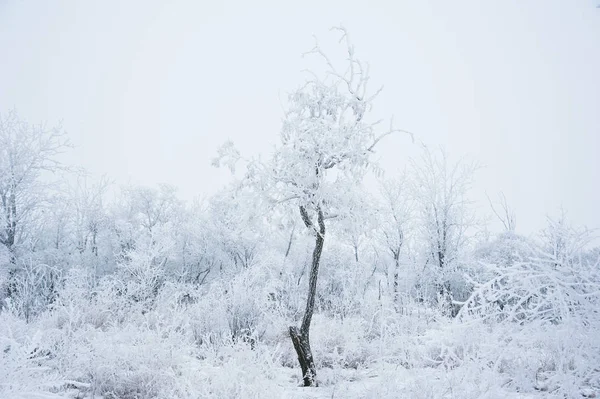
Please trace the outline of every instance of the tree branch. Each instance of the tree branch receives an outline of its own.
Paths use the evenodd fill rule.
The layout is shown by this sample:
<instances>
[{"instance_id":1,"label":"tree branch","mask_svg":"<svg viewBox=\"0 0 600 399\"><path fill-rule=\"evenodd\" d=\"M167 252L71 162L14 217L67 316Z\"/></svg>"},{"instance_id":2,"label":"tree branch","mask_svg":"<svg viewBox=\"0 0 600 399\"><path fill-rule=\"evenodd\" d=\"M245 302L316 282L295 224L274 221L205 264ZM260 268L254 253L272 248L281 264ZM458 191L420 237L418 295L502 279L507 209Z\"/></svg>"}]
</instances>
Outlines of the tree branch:
<instances>
[{"instance_id":1,"label":"tree branch","mask_svg":"<svg viewBox=\"0 0 600 399\"><path fill-rule=\"evenodd\" d=\"M313 223L304 206L300 205L299 207L301 216L303 221L307 228L309 228L313 229L314 227Z\"/></svg>"}]
</instances>

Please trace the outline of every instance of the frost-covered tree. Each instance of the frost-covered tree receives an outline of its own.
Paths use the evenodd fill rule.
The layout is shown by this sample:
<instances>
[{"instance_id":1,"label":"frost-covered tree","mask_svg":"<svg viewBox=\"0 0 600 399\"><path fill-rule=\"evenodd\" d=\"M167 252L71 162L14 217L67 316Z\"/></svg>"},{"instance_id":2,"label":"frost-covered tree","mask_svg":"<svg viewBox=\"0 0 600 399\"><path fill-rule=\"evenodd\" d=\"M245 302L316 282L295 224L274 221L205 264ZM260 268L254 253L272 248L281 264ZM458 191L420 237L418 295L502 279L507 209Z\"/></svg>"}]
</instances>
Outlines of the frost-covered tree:
<instances>
[{"instance_id":1,"label":"frost-covered tree","mask_svg":"<svg viewBox=\"0 0 600 399\"><path fill-rule=\"evenodd\" d=\"M137 186L126 187L122 189L120 197L113 208L112 217L112 230L117 242L117 246L120 247L119 257L127 259L127 253L135 248L138 240L143 239L156 240L156 235L164 233L166 224L175 225L179 220L178 216L182 208L182 203L176 196L176 188L162 183L156 188Z\"/></svg>"},{"instance_id":2,"label":"frost-covered tree","mask_svg":"<svg viewBox=\"0 0 600 399\"><path fill-rule=\"evenodd\" d=\"M468 238L468 229L474 225L474 217L469 208L467 193L471 186L474 172L477 166L473 163L460 161L450 166L446 154L443 150L438 156L425 147L421 164L413 163L412 172L413 176L415 205L418 213L421 235L424 245L426 264L432 266L436 292L442 305L451 309L452 295L449 282L447 278L449 273L455 266L461 252L464 248Z\"/></svg>"},{"instance_id":3,"label":"frost-covered tree","mask_svg":"<svg viewBox=\"0 0 600 399\"><path fill-rule=\"evenodd\" d=\"M209 229L218 249L223 255L224 260L232 265L234 270L250 267L254 262L261 239L261 229L260 210L255 209L250 203L244 202L244 195L233 189L227 189L220 192L210 200L207 209L208 217L206 223L207 228Z\"/></svg>"},{"instance_id":4,"label":"frost-covered tree","mask_svg":"<svg viewBox=\"0 0 600 399\"><path fill-rule=\"evenodd\" d=\"M345 202L344 206L347 210L347 215L335 227L336 236L339 236L344 243L348 243L352 249L354 259L356 263L362 260L362 255L368 245L372 240L375 231L378 227L377 209L374 205L377 201L367 190L353 188L353 190L346 193L343 199Z\"/></svg>"},{"instance_id":5,"label":"frost-covered tree","mask_svg":"<svg viewBox=\"0 0 600 399\"><path fill-rule=\"evenodd\" d=\"M106 217L104 207L104 201L109 185L109 181L105 178L100 179L97 183L90 183L86 177L80 177L76 182L74 186L70 188L70 199L69 204L71 207L72 221L74 233L74 241L77 251L81 254L88 252L97 257L98 255L98 237L101 229L106 222Z\"/></svg>"},{"instance_id":6,"label":"frost-covered tree","mask_svg":"<svg viewBox=\"0 0 600 399\"><path fill-rule=\"evenodd\" d=\"M176 244L177 247L174 254L177 259L178 264L175 271L177 280L181 282L188 282L200 285L207 281L209 274L218 268L221 260L215 247L219 244L211 229L207 228L210 218L205 206L200 202L196 201L189 207L179 212L183 213L180 216L181 222L174 231Z\"/></svg>"},{"instance_id":7,"label":"frost-covered tree","mask_svg":"<svg viewBox=\"0 0 600 399\"><path fill-rule=\"evenodd\" d=\"M576 228L571 225L567 217L566 211L561 208L558 217L554 218L548 216L546 226L542 231L540 235L541 243L543 250L554 258L556 266L567 264L572 264L578 261L584 250L594 238L591 231L586 228Z\"/></svg>"},{"instance_id":8,"label":"frost-covered tree","mask_svg":"<svg viewBox=\"0 0 600 399\"><path fill-rule=\"evenodd\" d=\"M394 261L393 268L393 283L394 300L397 301L399 290L400 256L405 247L408 239L407 232L412 215L412 201L409 191L409 185L406 177L404 174L399 177L386 179L381 182L380 191L382 197L381 210L381 222L378 229L383 237L384 245L392 256Z\"/></svg>"},{"instance_id":9,"label":"frost-covered tree","mask_svg":"<svg viewBox=\"0 0 600 399\"><path fill-rule=\"evenodd\" d=\"M345 219L352 211L347 205L348 192L359 186L368 168L374 166L371 157L375 147L383 137L397 130L390 125L389 129L380 130L378 121L370 121L368 117L374 100L381 89L372 93L368 91L369 75L369 66L357 58L345 28L337 28L345 45L347 56L343 69L339 69L317 43L310 53L318 56L326 63L327 73L322 77L310 72L310 78L290 96L280 135L281 141L274 151L271 159L266 162L257 159L249 162L245 184L268 197L272 205L285 203L294 205L303 223L315 238L309 277L307 301L300 328L295 326L289 327L289 332L301 366L305 386L316 386L316 370L309 339L310 327L315 305L319 267L326 235L328 219ZM220 158L216 163L232 165L231 159L240 156L230 144L219 152Z\"/></svg>"},{"instance_id":10,"label":"frost-covered tree","mask_svg":"<svg viewBox=\"0 0 600 399\"><path fill-rule=\"evenodd\" d=\"M6 247L10 254L11 263L16 263L17 249L25 240L28 234L26 227L31 221L34 214L44 200L42 193L44 186L40 179L43 172L55 172L62 167L56 157L68 147L66 136L60 125L48 129L44 124L34 125L29 123L20 118L16 111L12 110L4 114L0 114L0 244Z\"/></svg>"},{"instance_id":11,"label":"frost-covered tree","mask_svg":"<svg viewBox=\"0 0 600 399\"><path fill-rule=\"evenodd\" d=\"M129 199L130 215L139 226L149 234L152 234L153 230L157 226L168 222L172 222L181 208L181 204L176 195L176 189L172 186L165 184L159 184L157 188L142 187L142 186L125 188L124 192Z\"/></svg>"}]
</instances>

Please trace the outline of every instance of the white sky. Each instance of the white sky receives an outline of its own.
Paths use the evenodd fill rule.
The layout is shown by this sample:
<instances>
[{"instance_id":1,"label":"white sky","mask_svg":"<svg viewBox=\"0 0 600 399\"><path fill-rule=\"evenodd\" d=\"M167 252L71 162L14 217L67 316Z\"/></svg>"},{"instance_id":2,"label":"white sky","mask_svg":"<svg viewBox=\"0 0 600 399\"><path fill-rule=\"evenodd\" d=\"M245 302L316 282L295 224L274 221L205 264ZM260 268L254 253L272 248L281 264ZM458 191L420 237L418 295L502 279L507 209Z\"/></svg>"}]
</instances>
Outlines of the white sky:
<instances>
[{"instance_id":1,"label":"white sky","mask_svg":"<svg viewBox=\"0 0 600 399\"><path fill-rule=\"evenodd\" d=\"M563 205L574 222L600 228L600 11L592 0L420 1L272 1L32 1L0 0L0 113L14 107L30 122L62 120L76 147L68 160L121 183L129 181L149 185L164 181L178 186L183 198L214 193L229 173L209 166L218 146L230 137L244 153L253 154L269 150L278 137L282 113L279 99L304 79L301 70L315 63L300 56L313 46L312 33L317 35L325 47L336 51L335 38L327 29L340 23L347 27L360 57L371 64L373 87L382 83L386 87L376 103L376 115L395 115L395 126L412 131L431 146L444 145L452 158L468 155L487 166L477 174L476 199L503 190L517 211L518 231L528 234L543 225L545 215ZM378 153L384 167L392 171L405 166L407 156L418 153L405 136L388 139Z\"/></svg>"}]
</instances>

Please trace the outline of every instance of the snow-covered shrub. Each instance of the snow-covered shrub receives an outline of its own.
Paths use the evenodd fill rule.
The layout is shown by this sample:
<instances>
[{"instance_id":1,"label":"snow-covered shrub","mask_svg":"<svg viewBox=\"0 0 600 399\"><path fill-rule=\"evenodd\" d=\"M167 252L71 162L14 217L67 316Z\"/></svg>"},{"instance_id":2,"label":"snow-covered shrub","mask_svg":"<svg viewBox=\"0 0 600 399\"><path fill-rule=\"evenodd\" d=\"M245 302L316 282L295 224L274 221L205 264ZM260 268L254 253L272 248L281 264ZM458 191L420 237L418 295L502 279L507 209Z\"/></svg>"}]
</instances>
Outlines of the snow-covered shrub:
<instances>
[{"instance_id":1,"label":"snow-covered shrub","mask_svg":"<svg viewBox=\"0 0 600 399\"><path fill-rule=\"evenodd\" d=\"M366 339L368 326L365 320L357 317L335 318L328 318L319 314L314 316L314 325L311 337L313 342L315 360L318 367L342 368L353 368L364 367L373 361L372 353L369 353L369 348Z\"/></svg>"},{"instance_id":2,"label":"snow-covered shrub","mask_svg":"<svg viewBox=\"0 0 600 399\"><path fill-rule=\"evenodd\" d=\"M57 299L50 308L50 312L40 321L50 328L56 328L63 329L68 332L90 325L94 328L106 329L112 325L139 321L141 314L137 309L132 308L132 303L127 296L123 294L123 282L111 275L106 276L97 281L90 270L72 269L67 275L64 286L58 292Z\"/></svg>"},{"instance_id":3,"label":"snow-covered shrub","mask_svg":"<svg viewBox=\"0 0 600 399\"><path fill-rule=\"evenodd\" d=\"M56 355L52 342L43 331L29 325L10 311L0 312L0 398L35 398L55 398L64 397L56 393L70 386L86 386L75 381L69 381L52 366L53 359Z\"/></svg>"},{"instance_id":4,"label":"snow-covered shrub","mask_svg":"<svg viewBox=\"0 0 600 399\"><path fill-rule=\"evenodd\" d=\"M199 287L187 284L165 284L157 300L156 312L149 312L151 317L157 312L173 314L180 313L181 317L175 324L180 328L188 330L193 340L200 345L211 345L240 340L253 343L267 336L278 335L273 330L286 330L286 325L282 316L285 312L279 303L272 298L278 287L277 276L273 276L273 269L268 263L256 265L244 270L228 281L216 280L206 287Z\"/></svg>"},{"instance_id":5,"label":"snow-covered shrub","mask_svg":"<svg viewBox=\"0 0 600 399\"><path fill-rule=\"evenodd\" d=\"M279 353L277 349L260 345L253 346L243 342L222 341L210 347L203 345L198 346L188 338L185 330L176 331L170 326L127 325L106 330L82 330L72 339L78 344L70 346L69 357L62 360L69 366L69 375L91 385L87 392L107 398L257 398L281 397L281 388L273 382L278 376Z\"/></svg>"},{"instance_id":6,"label":"snow-covered shrub","mask_svg":"<svg viewBox=\"0 0 600 399\"><path fill-rule=\"evenodd\" d=\"M238 398L283 398L287 396L279 381L282 377L279 358L280 352L279 347L268 347L260 344L252 346L242 341L221 346L218 350L198 364L196 370L188 369L182 378L189 381L188 385L180 384L186 391L186 395L176 395L172 397L237 399Z\"/></svg>"},{"instance_id":7,"label":"snow-covered shrub","mask_svg":"<svg viewBox=\"0 0 600 399\"><path fill-rule=\"evenodd\" d=\"M148 398L161 397L163 390L171 390L178 386L177 379L183 368L190 367L194 360L194 348L176 332L169 329L151 329L144 326L127 325L114 327L104 331L90 328L78 330L73 336L71 344L64 348L61 360L67 365L67 373L77 380L90 383L89 391L94 395L101 395L105 398Z\"/></svg>"},{"instance_id":8,"label":"snow-covered shrub","mask_svg":"<svg viewBox=\"0 0 600 399\"><path fill-rule=\"evenodd\" d=\"M226 304L226 309L225 316L227 320L232 339L235 341L239 339L253 341L262 335L262 331L259 330L263 315L267 310L267 305L268 296L267 287L265 283L268 277L255 268L246 270L234 277L232 281L225 285L224 299Z\"/></svg>"},{"instance_id":9,"label":"snow-covered shrub","mask_svg":"<svg viewBox=\"0 0 600 399\"><path fill-rule=\"evenodd\" d=\"M437 331L432 329L420 339L426 366L453 370L473 363L486 373L491 372L502 381L502 387L514 392L545 392L553 397L575 397L588 390L598 390L600 386L600 355L597 332L600 327L598 308L600 301L600 271L597 261L588 262L586 257L559 258L552 254L538 253L527 258L505 261L498 265L482 264L484 271L469 278L474 288L472 295L464 304L456 320Z\"/></svg>"},{"instance_id":10,"label":"snow-covered shrub","mask_svg":"<svg viewBox=\"0 0 600 399\"><path fill-rule=\"evenodd\" d=\"M519 328L514 323L490 324L480 320L465 322L454 320L453 322L430 330L413 341L413 347L421 360L416 366L434 369L443 374L462 374L466 371L485 380L492 391L502 388L501 392L514 392L529 393L542 392L555 398L574 397L587 390L600 388L600 371L597 367L600 357L599 345L595 337L594 329L581 329L566 323L557 326L539 321L530 323Z\"/></svg>"},{"instance_id":11,"label":"snow-covered shrub","mask_svg":"<svg viewBox=\"0 0 600 399\"><path fill-rule=\"evenodd\" d=\"M377 298L378 292L374 290L367 294L358 314L344 318L338 317L330 317L323 313L315 315L312 336L315 360L319 366L336 369L348 368L357 369L372 367L381 362L392 362L403 367L416 367L423 366L422 353L419 348L419 338L429 329L435 327L434 318L441 319L441 313L433 314L437 309L426 310L414 303L405 302L406 307L403 315L397 312L391 298Z\"/></svg>"},{"instance_id":12,"label":"snow-covered shrub","mask_svg":"<svg viewBox=\"0 0 600 399\"><path fill-rule=\"evenodd\" d=\"M348 249L334 242L326 245L321 264L320 281L320 290L317 296L316 305L318 309L331 317L339 317L343 318L354 315L358 312L363 302L367 289L371 288L372 283L378 284L383 278L382 273L377 273L377 265L370 257L357 262ZM377 285L376 290L381 289Z\"/></svg>"},{"instance_id":13,"label":"snow-covered shrub","mask_svg":"<svg viewBox=\"0 0 600 399\"><path fill-rule=\"evenodd\" d=\"M63 286L58 290L56 301L51 305L53 322L53 327L64 329L68 332L75 330L85 324L90 323L97 325L102 323L95 320L91 320L91 316L94 312L93 305L95 292L95 283L92 271L77 268L73 268L66 274Z\"/></svg>"},{"instance_id":14,"label":"snow-covered shrub","mask_svg":"<svg viewBox=\"0 0 600 399\"><path fill-rule=\"evenodd\" d=\"M61 271L54 267L49 266L45 264L38 264L31 260L20 264L19 268L13 270L10 275L8 282L8 289L9 297L6 299L7 305L10 309L29 321L42 312L56 299L59 286L61 283Z\"/></svg>"},{"instance_id":15,"label":"snow-covered shrub","mask_svg":"<svg viewBox=\"0 0 600 399\"><path fill-rule=\"evenodd\" d=\"M487 280L490 276L485 277L485 268L478 268L480 262L497 265L501 267L507 267L512 265L516 262L527 260L535 255L537 247L536 243L529 239L512 231L508 231L500 234L492 240L484 243L478 246L473 253L474 260L479 261L471 264L471 268L478 272L482 278Z\"/></svg>"},{"instance_id":16,"label":"snow-covered shrub","mask_svg":"<svg viewBox=\"0 0 600 399\"><path fill-rule=\"evenodd\" d=\"M480 283L471 279L475 288L473 294L463 305L460 316L464 318L474 317L495 321L519 322L524 323L541 320L557 324L574 319L583 325L589 324L588 317L597 317L596 307L600 302L600 269L597 264L583 263L564 263L552 256L542 254L537 258L532 258L526 261L516 262L509 266L487 265L488 273L494 276L487 281Z\"/></svg>"},{"instance_id":17,"label":"snow-covered shrub","mask_svg":"<svg viewBox=\"0 0 600 399\"><path fill-rule=\"evenodd\" d=\"M127 251L124 258L120 261L116 275L117 279L122 284L121 293L130 303L131 307L143 313L148 311L154 306L157 295L166 278L166 264L174 246L173 240L169 233L171 225L162 225L155 228L152 233L138 238L135 249Z\"/></svg>"}]
</instances>

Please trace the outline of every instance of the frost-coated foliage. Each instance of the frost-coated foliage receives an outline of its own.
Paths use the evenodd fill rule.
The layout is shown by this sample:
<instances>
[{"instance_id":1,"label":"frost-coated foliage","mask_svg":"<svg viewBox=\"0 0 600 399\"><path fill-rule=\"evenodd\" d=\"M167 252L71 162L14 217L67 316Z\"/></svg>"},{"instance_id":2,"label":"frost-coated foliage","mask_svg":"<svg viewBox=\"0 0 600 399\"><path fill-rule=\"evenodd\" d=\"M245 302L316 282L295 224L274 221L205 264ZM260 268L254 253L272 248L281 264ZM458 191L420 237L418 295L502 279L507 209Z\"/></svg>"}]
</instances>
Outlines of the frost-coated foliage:
<instances>
[{"instance_id":1,"label":"frost-coated foliage","mask_svg":"<svg viewBox=\"0 0 600 399\"><path fill-rule=\"evenodd\" d=\"M9 308L1 313L2 377L0 391L2 397L73 397L80 394L119 398L160 397L294 397L295 355L288 344L284 326L302 304L288 290L296 286L299 275L280 274L280 264L274 255L265 255L251 268L228 280L219 280L204 286L167 280L154 295L152 283L145 288L151 293L142 304L130 298L117 278L109 276L97 280L89 270L75 268L68 273L52 305L28 323ZM427 307L402 287L402 310L397 309L390 291L379 286L386 277L376 272L373 278L356 272L367 265L356 263L349 249L345 256L333 255L324 260L324 288L312 335L314 353L322 372L322 388L352 397L511 397L538 397L575 397L599 389L598 294L583 282L597 278L598 265L588 265L588 272L574 279L570 268L562 272L538 258L504 267L504 275L523 271L527 265L532 266L528 273L546 285L538 292L539 298L523 306L507 297L503 315L485 284L476 285L467 304L457 319L448 319L435 307ZM492 284L498 297L504 292L527 293L532 281L523 278L505 281L504 286ZM559 290L569 293L577 294L572 301L558 295ZM364 378L355 389L351 380Z\"/></svg>"},{"instance_id":2,"label":"frost-coated foliage","mask_svg":"<svg viewBox=\"0 0 600 399\"><path fill-rule=\"evenodd\" d=\"M280 142L266 162L260 158L248 160L246 166L246 177L240 184L266 200L270 206L288 203L314 209L321 209L327 218L337 218L350 217L354 214L353 209L361 205L352 203L352 199L358 199L356 192L368 170L378 170L372 156L374 149L381 139L390 134L403 131L394 129L391 123L389 129L379 127L381 121L372 121L369 113L377 96L381 90L369 91L369 65L359 59L345 29L336 28L341 34L340 42L345 44L346 62L337 66L323 51L318 43L310 53L319 57L325 64L325 73L310 72L306 82L289 95L280 135ZM232 142L227 142L218 150L218 157L212 162L216 166L226 166L233 170L237 161L242 159Z\"/></svg>"},{"instance_id":3,"label":"frost-coated foliage","mask_svg":"<svg viewBox=\"0 0 600 399\"><path fill-rule=\"evenodd\" d=\"M174 187L112 186L107 180L81 175L60 185L42 183L41 174L65 169L53 158L66 146L62 130L38 128L22 122L14 112L0 115L0 398L371 398L591 398L600 396L600 251L590 230L571 226L564 211L536 236L523 236L516 229L516 216L501 195L502 214L493 209L506 228L498 234L481 234L485 227L476 223L473 204L469 199L474 163L449 163L445 155L427 150L401 177L383 176L369 157L376 143L395 129L383 130L368 115L377 92L367 93L368 65L358 60L345 30L341 29L349 68L342 70L317 47L311 52L325 61L327 73L313 76L289 96L280 142L266 162L260 156L246 162L246 176L205 201L188 204L180 200ZM328 223L320 269L310 336L320 387L301 390L297 356L289 341L288 326L300 323L305 310L315 237L297 212L300 206ZM242 156L230 142L220 149L216 163L233 169ZM373 171L381 181L380 193L366 191L360 180Z\"/></svg>"},{"instance_id":4,"label":"frost-coated foliage","mask_svg":"<svg viewBox=\"0 0 600 399\"><path fill-rule=\"evenodd\" d=\"M386 275L366 267L377 258L357 264L349 247L335 244L324 261L323 288L312 333L314 355L322 372L320 389L327 398L334 392L345 397L489 397L582 397L597 391L600 383L600 361L598 301L598 263L586 263L592 256L568 266L537 254L525 259L526 250L496 267L481 263L470 272L486 281L472 281L472 293L457 318L449 319L439 308L425 305L402 284L399 301L385 285ZM28 323L12 306L0 313L1 368L0 397L56 397L97 396L108 398L298 397L292 389L299 377L285 328L290 319L300 317L302 289L297 288L303 270L281 272L281 254L275 251L258 256L255 265L229 278L202 285L184 283L168 278L156 289L152 279L137 280L135 301L119 273L97 279L91 269L71 269L64 277L53 303ZM147 259L160 254L147 250L148 258L132 256L130 262L148 266ZM504 250L489 247L477 253L493 258ZM304 258L299 248L288 256L287 263ZM513 239L499 241L495 244L513 246ZM402 279L410 279L410 273L403 272ZM534 295L529 302L522 300L528 295ZM143 287L148 295L138 296Z\"/></svg>"}]
</instances>

